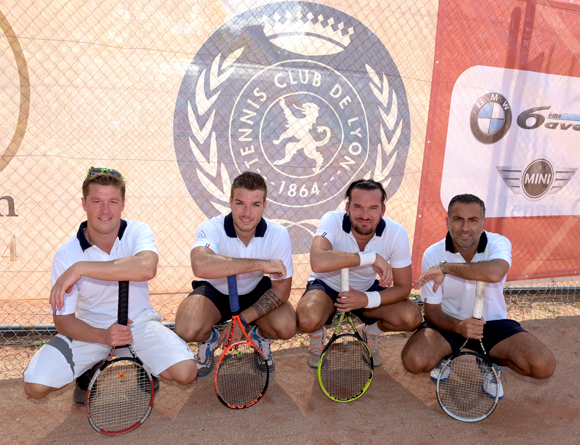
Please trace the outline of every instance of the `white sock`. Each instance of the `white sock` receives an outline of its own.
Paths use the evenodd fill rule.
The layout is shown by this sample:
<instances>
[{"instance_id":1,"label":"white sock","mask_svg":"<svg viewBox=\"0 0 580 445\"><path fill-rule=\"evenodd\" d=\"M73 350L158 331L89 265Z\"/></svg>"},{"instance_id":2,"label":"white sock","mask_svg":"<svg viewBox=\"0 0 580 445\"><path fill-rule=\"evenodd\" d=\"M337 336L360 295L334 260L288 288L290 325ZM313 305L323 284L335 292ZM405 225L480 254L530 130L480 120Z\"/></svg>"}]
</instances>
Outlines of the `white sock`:
<instances>
[{"instance_id":1,"label":"white sock","mask_svg":"<svg viewBox=\"0 0 580 445\"><path fill-rule=\"evenodd\" d=\"M367 325L365 330L368 335L377 335L377 336L383 333L384 331L381 330L378 325L378 322L375 323L371 325Z\"/></svg>"},{"instance_id":2,"label":"white sock","mask_svg":"<svg viewBox=\"0 0 580 445\"><path fill-rule=\"evenodd\" d=\"M324 326L318 330L309 334L312 337L322 337L323 335Z\"/></svg>"}]
</instances>

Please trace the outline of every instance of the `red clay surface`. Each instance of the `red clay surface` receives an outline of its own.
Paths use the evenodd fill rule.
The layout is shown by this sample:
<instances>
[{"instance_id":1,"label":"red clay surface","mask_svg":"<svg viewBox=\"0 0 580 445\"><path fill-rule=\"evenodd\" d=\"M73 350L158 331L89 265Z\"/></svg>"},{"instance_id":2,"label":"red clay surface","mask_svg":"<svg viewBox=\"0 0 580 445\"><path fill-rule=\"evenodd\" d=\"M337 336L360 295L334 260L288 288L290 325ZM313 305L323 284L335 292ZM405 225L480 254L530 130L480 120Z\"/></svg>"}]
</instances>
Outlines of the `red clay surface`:
<instances>
[{"instance_id":1,"label":"red clay surface","mask_svg":"<svg viewBox=\"0 0 580 445\"><path fill-rule=\"evenodd\" d=\"M0 380L0 443L14 444L43 443L76 444L109 443L216 443L335 444L476 443L575 444L580 442L580 384L578 375L580 343L577 336L580 317L573 316L542 320L525 321L522 325L550 347L558 360L556 374L548 381L537 381L509 372L504 383L505 396L489 419L473 424L462 423L447 417L436 402L435 387L427 374L415 376L404 371L399 356L406 339L400 334L381 337L381 349L384 365L377 369L372 385L362 399L349 403L336 403L326 398L319 389L314 370L306 367L306 346L276 351L276 368L267 393L257 405L242 411L226 409L215 396L212 377L201 378L186 388L163 381L151 415L145 424L133 432L115 439L108 438L95 432L87 421L84 408L72 405L72 384L41 401L30 400L22 392L20 379Z\"/></svg>"}]
</instances>

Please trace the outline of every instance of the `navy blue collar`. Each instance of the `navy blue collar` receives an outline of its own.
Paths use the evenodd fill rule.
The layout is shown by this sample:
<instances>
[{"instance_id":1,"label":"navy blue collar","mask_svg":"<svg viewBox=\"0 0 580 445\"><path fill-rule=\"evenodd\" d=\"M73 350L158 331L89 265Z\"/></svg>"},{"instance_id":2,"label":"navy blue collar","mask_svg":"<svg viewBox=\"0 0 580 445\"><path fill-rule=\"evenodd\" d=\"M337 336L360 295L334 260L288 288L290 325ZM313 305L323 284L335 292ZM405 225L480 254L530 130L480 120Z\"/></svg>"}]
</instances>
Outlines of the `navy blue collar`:
<instances>
[{"instance_id":1,"label":"navy blue collar","mask_svg":"<svg viewBox=\"0 0 580 445\"><path fill-rule=\"evenodd\" d=\"M92 246L86 239L84 231L87 227L87 221L85 221L80 224L77 234L77 238L84 253L84 251ZM127 221L121 219L119 231L117 236L120 241L127 227Z\"/></svg>"},{"instance_id":2,"label":"navy blue collar","mask_svg":"<svg viewBox=\"0 0 580 445\"><path fill-rule=\"evenodd\" d=\"M233 218L232 213L230 213L224 217L224 228L226 233L228 237L233 238L237 238L237 234L236 234L233 222ZM264 237L267 228L267 224L263 217L259 223L256 228L256 233L255 231L254 237Z\"/></svg>"},{"instance_id":3,"label":"navy blue collar","mask_svg":"<svg viewBox=\"0 0 580 445\"><path fill-rule=\"evenodd\" d=\"M345 233L350 233L351 231L351 224L350 219L347 213L345 213L343 219L342 228ZM380 221L375 232L375 233L377 237L381 237L386 227L386 224L383 218L381 217Z\"/></svg>"},{"instance_id":4,"label":"navy blue collar","mask_svg":"<svg viewBox=\"0 0 580 445\"><path fill-rule=\"evenodd\" d=\"M481 235L479 241L479 243L477 249L477 253L482 253L485 251L487 244L488 241L485 230ZM456 253L452 240L451 236L449 232L448 231L446 236L445 243L445 250L450 252L451 253Z\"/></svg>"}]
</instances>

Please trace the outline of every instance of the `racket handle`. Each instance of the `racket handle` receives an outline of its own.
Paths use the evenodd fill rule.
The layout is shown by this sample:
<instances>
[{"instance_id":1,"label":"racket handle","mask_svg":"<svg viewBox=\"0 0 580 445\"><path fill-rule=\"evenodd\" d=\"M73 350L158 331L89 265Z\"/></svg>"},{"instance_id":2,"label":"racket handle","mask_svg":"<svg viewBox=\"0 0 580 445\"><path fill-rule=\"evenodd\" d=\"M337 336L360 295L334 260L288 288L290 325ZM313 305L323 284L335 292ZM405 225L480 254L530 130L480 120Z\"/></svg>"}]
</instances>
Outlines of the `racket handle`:
<instances>
[{"instance_id":1,"label":"racket handle","mask_svg":"<svg viewBox=\"0 0 580 445\"><path fill-rule=\"evenodd\" d=\"M480 320L482 316L484 298L485 296L485 290L487 283L483 281L476 281L476 293L474 303L473 314L473 318Z\"/></svg>"},{"instance_id":2,"label":"racket handle","mask_svg":"<svg viewBox=\"0 0 580 445\"><path fill-rule=\"evenodd\" d=\"M118 300L118 324L123 325L127 325L128 319L128 307L129 285L129 281L119 281Z\"/></svg>"},{"instance_id":3,"label":"racket handle","mask_svg":"<svg viewBox=\"0 0 580 445\"><path fill-rule=\"evenodd\" d=\"M349 268L345 268L341 269L341 292L345 292L349 290Z\"/></svg>"},{"instance_id":4,"label":"racket handle","mask_svg":"<svg viewBox=\"0 0 580 445\"><path fill-rule=\"evenodd\" d=\"M235 275L227 277L230 306L230 309L233 315L238 315L240 309L239 304L238 291L237 284L237 280Z\"/></svg>"}]
</instances>

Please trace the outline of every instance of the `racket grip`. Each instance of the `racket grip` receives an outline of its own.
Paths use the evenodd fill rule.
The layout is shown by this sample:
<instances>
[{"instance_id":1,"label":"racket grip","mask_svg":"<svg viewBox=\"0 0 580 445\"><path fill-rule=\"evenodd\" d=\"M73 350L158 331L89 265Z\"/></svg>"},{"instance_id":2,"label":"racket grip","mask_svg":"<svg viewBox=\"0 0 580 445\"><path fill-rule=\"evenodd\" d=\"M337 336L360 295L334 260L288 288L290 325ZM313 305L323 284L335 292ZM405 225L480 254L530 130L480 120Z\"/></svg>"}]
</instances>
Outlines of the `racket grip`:
<instances>
[{"instance_id":1,"label":"racket grip","mask_svg":"<svg viewBox=\"0 0 580 445\"><path fill-rule=\"evenodd\" d=\"M474 303L473 314L473 318L480 320L482 316L484 298L485 296L485 290L487 283L483 281L476 281L476 293Z\"/></svg>"},{"instance_id":2,"label":"racket grip","mask_svg":"<svg viewBox=\"0 0 580 445\"><path fill-rule=\"evenodd\" d=\"M349 268L345 268L341 269L341 292L345 292L349 290Z\"/></svg>"},{"instance_id":3,"label":"racket grip","mask_svg":"<svg viewBox=\"0 0 580 445\"><path fill-rule=\"evenodd\" d=\"M118 324L123 325L127 325L128 321L128 307L129 285L129 281L119 281L118 300Z\"/></svg>"},{"instance_id":4,"label":"racket grip","mask_svg":"<svg viewBox=\"0 0 580 445\"><path fill-rule=\"evenodd\" d=\"M237 280L235 275L227 277L228 285L228 289L230 305L230 309L233 315L238 315L240 309L239 304L238 291L237 284Z\"/></svg>"}]
</instances>

